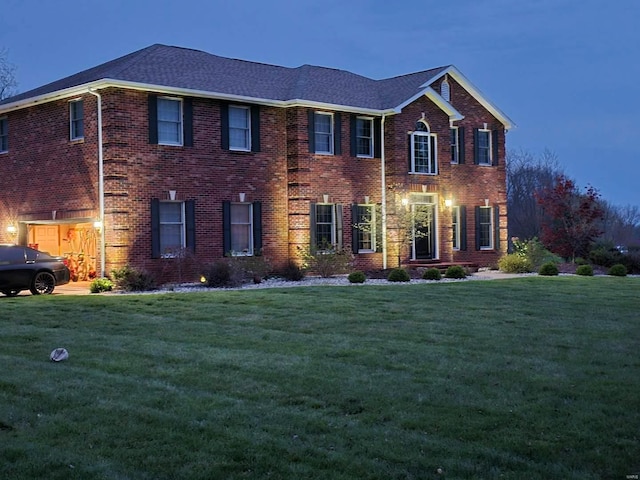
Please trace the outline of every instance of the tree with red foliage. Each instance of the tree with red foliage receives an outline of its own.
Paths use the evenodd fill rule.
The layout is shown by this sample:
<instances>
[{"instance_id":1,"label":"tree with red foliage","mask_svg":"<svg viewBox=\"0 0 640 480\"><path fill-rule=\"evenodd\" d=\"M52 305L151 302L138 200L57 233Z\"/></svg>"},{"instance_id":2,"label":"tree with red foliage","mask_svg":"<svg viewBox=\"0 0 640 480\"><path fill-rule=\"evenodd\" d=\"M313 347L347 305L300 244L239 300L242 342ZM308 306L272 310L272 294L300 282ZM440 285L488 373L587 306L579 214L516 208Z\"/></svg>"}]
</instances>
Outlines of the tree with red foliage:
<instances>
[{"instance_id":1,"label":"tree with red foliage","mask_svg":"<svg viewBox=\"0 0 640 480\"><path fill-rule=\"evenodd\" d=\"M580 193L574 182L563 175L559 175L555 180L554 184L536 192L536 201L542 208L544 217L541 228L541 241L549 250L565 258L587 257L592 242L602 233L598 223L603 217L604 213L599 200L600 195L594 187L590 186L586 187L585 193Z\"/></svg>"}]
</instances>

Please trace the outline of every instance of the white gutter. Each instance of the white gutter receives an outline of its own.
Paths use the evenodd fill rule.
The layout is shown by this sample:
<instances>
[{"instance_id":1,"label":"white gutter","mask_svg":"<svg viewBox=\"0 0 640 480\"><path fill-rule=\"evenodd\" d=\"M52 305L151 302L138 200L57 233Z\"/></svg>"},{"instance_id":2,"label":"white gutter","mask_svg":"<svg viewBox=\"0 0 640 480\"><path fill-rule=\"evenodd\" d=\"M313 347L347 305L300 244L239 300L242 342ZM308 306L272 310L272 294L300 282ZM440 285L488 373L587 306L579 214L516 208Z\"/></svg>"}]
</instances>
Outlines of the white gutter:
<instances>
[{"instance_id":1,"label":"white gutter","mask_svg":"<svg viewBox=\"0 0 640 480\"><path fill-rule=\"evenodd\" d=\"M386 186L385 163L385 146L384 142L385 126L385 121L386 115L383 114L381 120L381 140L380 138L381 146L381 205L382 227L382 243L383 265L383 270L387 270L387 227L386 204Z\"/></svg>"},{"instance_id":2,"label":"white gutter","mask_svg":"<svg viewBox=\"0 0 640 480\"><path fill-rule=\"evenodd\" d=\"M101 268L100 270L102 278L106 276L105 271L106 266L105 237L104 208L104 169L103 148L102 125L102 114L101 95L90 88L88 92L97 97L97 121L98 145L99 193L99 210L100 232L100 262Z\"/></svg>"}]
</instances>

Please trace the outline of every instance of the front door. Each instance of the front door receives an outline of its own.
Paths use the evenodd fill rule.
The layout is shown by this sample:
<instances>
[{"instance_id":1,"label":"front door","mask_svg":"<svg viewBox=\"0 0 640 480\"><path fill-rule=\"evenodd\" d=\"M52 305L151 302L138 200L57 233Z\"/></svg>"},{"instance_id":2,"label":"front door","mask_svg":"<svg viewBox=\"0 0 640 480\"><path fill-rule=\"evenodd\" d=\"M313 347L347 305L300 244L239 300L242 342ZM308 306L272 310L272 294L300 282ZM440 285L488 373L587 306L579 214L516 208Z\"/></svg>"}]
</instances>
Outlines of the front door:
<instances>
[{"instance_id":1,"label":"front door","mask_svg":"<svg viewBox=\"0 0 640 480\"><path fill-rule=\"evenodd\" d=\"M57 256L60 255L60 233L58 225L34 225L34 238L35 242L38 246L37 249L41 251L46 252L53 256Z\"/></svg>"},{"instance_id":2,"label":"front door","mask_svg":"<svg viewBox=\"0 0 640 480\"><path fill-rule=\"evenodd\" d=\"M435 211L434 204L413 204L414 219L413 236L413 259L419 259L428 260L436 258L435 217Z\"/></svg>"}]
</instances>

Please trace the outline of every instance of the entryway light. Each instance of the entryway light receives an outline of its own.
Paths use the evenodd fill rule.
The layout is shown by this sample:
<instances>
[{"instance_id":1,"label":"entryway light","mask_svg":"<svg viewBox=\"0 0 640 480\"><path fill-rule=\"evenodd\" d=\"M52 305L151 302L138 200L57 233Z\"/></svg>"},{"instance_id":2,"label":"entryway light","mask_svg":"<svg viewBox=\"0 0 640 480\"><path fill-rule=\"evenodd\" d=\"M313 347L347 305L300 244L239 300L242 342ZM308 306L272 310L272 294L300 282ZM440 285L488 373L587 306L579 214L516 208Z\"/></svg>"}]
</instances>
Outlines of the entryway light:
<instances>
[{"instance_id":1,"label":"entryway light","mask_svg":"<svg viewBox=\"0 0 640 480\"><path fill-rule=\"evenodd\" d=\"M452 207L453 203L454 202L450 199L445 199L445 207L450 208Z\"/></svg>"},{"instance_id":2,"label":"entryway light","mask_svg":"<svg viewBox=\"0 0 640 480\"><path fill-rule=\"evenodd\" d=\"M101 221L97 220L99 221L95 221L93 225L95 229L99 231L101 230L103 225Z\"/></svg>"},{"instance_id":3,"label":"entryway light","mask_svg":"<svg viewBox=\"0 0 640 480\"><path fill-rule=\"evenodd\" d=\"M12 235L16 234L17 233L17 229L15 225L11 224L7 227L7 232Z\"/></svg>"}]
</instances>

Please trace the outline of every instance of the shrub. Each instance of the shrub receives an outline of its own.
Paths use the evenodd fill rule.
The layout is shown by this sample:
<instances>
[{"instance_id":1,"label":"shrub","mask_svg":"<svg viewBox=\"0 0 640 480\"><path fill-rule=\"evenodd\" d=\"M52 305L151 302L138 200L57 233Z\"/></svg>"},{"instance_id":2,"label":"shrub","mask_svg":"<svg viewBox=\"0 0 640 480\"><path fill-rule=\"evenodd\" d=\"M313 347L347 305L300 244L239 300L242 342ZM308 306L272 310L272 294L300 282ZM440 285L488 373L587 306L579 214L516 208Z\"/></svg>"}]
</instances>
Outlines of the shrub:
<instances>
[{"instance_id":1,"label":"shrub","mask_svg":"<svg viewBox=\"0 0 640 480\"><path fill-rule=\"evenodd\" d=\"M252 281L255 283L261 283L264 278L271 272L272 268L267 258L258 253L256 255L246 256L230 256L229 259L231 270L233 272L238 271L243 280Z\"/></svg>"},{"instance_id":2,"label":"shrub","mask_svg":"<svg viewBox=\"0 0 640 480\"><path fill-rule=\"evenodd\" d=\"M283 278L288 281L299 281L303 279L305 275L305 273L303 269L293 261L290 261L285 268L282 273Z\"/></svg>"},{"instance_id":3,"label":"shrub","mask_svg":"<svg viewBox=\"0 0 640 480\"><path fill-rule=\"evenodd\" d=\"M616 264L612 266L611 266L608 272L608 275L615 276L623 277L627 275L627 268L622 264Z\"/></svg>"},{"instance_id":4,"label":"shrub","mask_svg":"<svg viewBox=\"0 0 640 480\"><path fill-rule=\"evenodd\" d=\"M576 270L576 274L578 275L585 276L592 276L594 275L593 268L590 266L592 265L584 264L583 265L579 265Z\"/></svg>"},{"instance_id":5,"label":"shrub","mask_svg":"<svg viewBox=\"0 0 640 480\"><path fill-rule=\"evenodd\" d=\"M410 282L410 276L408 272L404 269L400 268L393 268L390 272L387 278L388 282Z\"/></svg>"},{"instance_id":6,"label":"shrub","mask_svg":"<svg viewBox=\"0 0 640 480\"><path fill-rule=\"evenodd\" d=\"M559 270L557 264L553 262L547 262L542 265L539 270L539 275L546 276L556 276L559 274Z\"/></svg>"},{"instance_id":7,"label":"shrub","mask_svg":"<svg viewBox=\"0 0 640 480\"><path fill-rule=\"evenodd\" d=\"M560 263L562 259L545 248L543 244L535 237L529 240L522 241L515 236L512 240L513 242L514 254L529 260L532 266L532 270L539 267L545 263L550 262Z\"/></svg>"},{"instance_id":8,"label":"shrub","mask_svg":"<svg viewBox=\"0 0 640 480\"><path fill-rule=\"evenodd\" d=\"M609 267L615 264L619 259L621 255L620 253L604 246L599 246L589 252L589 259L593 264L606 267Z\"/></svg>"},{"instance_id":9,"label":"shrub","mask_svg":"<svg viewBox=\"0 0 640 480\"><path fill-rule=\"evenodd\" d=\"M348 275L348 281L351 283L364 283L366 279L366 275L361 271L354 271Z\"/></svg>"},{"instance_id":10,"label":"shrub","mask_svg":"<svg viewBox=\"0 0 640 480\"><path fill-rule=\"evenodd\" d=\"M338 274L345 273L351 269L353 262L353 255L351 251L343 249L331 244L326 243L316 248L304 249L298 246L298 252L302 259L303 268L314 272L324 278L328 278Z\"/></svg>"},{"instance_id":11,"label":"shrub","mask_svg":"<svg viewBox=\"0 0 640 480\"><path fill-rule=\"evenodd\" d=\"M143 270L139 270L127 265L126 266L116 269L111 272L111 276L116 286L120 289L127 291L142 291L151 290L156 287L156 283L153 277L147 272Z\"/></svg>"},{"instance_id":12,"label":"shrub","mask_svg":"<svg viewBox=\"0 0 640 480\"><path fill-rule=\"evenodd\" d=\"M461 279L466 278L466 273L463 267L458 265L453 265L448 267L445 273L445 278L452 279Z\"/></svg>"},{"instance_id":13,"label":"shrub","mask_svg":"<svg viewBox=\"0 0 640 480\"><path fill-rule=\"evenodd\" d=\"M241 285L243 274L238 264L232 262L227 259L221 259L210 264L206 267L203 275L205 279L205 285L209 287L215 288L236 287Z\"/></svg>"},{"instance_id":14,"label":"shrub","mask_svg":"<svg viewBox=\"0 0 640 480\"><path fill-rule=\"evenodd\" d=\"M110 279L106 278L100 278L92 281L89 288L91 293L101 293L107 291L112 291L113 287L113 283Z\"/></svg>"},{"instance_id":15,"label":"shrub","mask_svg":"<svg viewBox=\"0 0 640 480\"><path fill-rule=\"evenodd\" d=\"M508 273L527 273L533 271L533 264L527 257L516 254L509 254L500 258L498 262L498 266L499 270Z\"/></svg>"},{"instance_id":16,"label":"shrub","mask_svg":"<svg viewBox=\"0 0 640 480\"><path fill-rule=\"evenodd\" d=\"M426 280L441 280L441 273L439 269L435 268L429 268L423 273L422 278Z\"/></svg>"}]
</instances>

